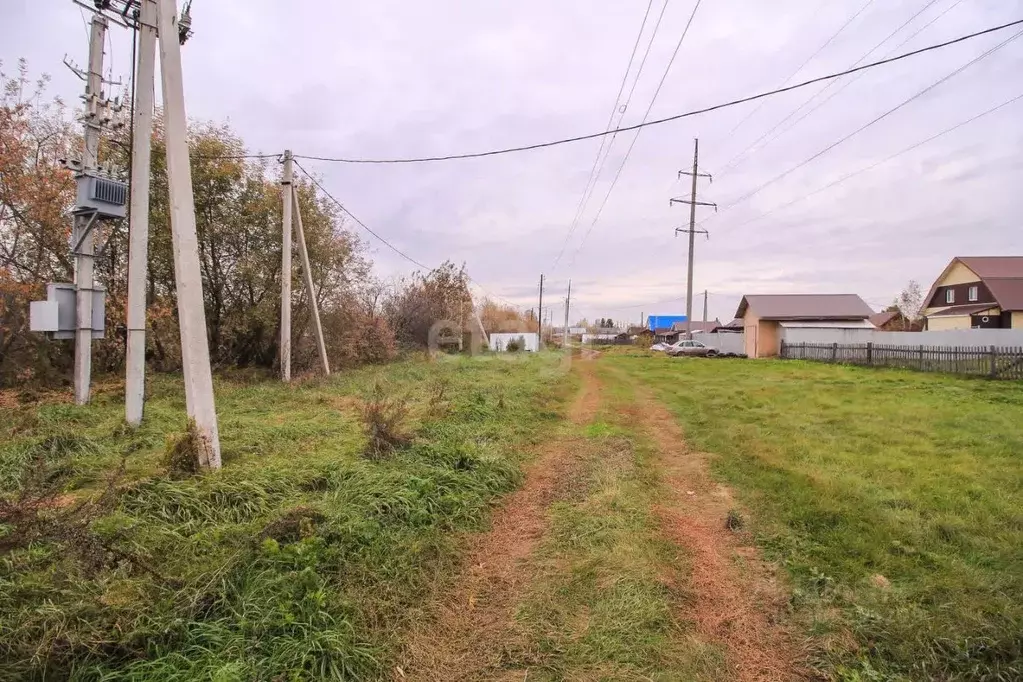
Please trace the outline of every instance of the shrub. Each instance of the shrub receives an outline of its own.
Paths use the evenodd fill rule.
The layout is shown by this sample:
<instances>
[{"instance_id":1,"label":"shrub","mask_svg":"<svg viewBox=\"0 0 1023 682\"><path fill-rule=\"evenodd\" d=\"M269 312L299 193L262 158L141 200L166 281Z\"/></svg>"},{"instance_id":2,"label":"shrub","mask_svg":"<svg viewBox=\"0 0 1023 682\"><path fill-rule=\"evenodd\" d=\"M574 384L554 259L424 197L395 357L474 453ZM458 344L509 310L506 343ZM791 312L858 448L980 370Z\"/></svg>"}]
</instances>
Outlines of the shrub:
<instances>
[{"instance_id":1,"label":"shrub","mask_svg":"<svg viewBox=\"0 0 1023 682\"><path fill-rule=\"evenodd\" d=\"M364 455L371 460L385 459L399 447L408 443L409 439L405 423L409 413L409 406L405 399L386 395L381 385L377 383L370 398L365 401L362 412L363 423L368 441Z\"/></svg>"}]
</instances>

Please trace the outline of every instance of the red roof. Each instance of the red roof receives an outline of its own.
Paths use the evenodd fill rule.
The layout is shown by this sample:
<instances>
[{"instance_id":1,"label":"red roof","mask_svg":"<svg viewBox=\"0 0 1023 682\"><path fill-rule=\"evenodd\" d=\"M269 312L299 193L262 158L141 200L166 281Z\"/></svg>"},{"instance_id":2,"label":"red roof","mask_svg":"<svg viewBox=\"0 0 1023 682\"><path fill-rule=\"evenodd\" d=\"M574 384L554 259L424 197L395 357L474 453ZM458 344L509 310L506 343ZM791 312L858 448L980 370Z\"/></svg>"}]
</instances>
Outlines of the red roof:
<instances>
[{"instance_id":1,"label":"red roof","mask_svg":"<svg viewBox=\"0 0 1023 682\"><path fill-rule=\"evenodd\" d=\"M785 295L748 295L743 297L736 313L736 318L744 318L748 308L753 308L754 313L761 319L772 320L867 320L874 311L856 294L787 294Z\"/></svg>"}]
</instances>

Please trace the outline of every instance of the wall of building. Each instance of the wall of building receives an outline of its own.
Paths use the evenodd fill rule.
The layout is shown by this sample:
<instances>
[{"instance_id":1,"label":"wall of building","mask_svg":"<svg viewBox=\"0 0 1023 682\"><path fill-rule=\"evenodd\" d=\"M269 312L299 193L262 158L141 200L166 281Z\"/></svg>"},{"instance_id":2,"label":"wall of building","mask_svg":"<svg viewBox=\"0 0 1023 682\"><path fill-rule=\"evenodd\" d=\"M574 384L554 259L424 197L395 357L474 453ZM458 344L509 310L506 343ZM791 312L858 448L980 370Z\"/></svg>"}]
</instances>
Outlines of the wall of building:
<instances>
[{"instance_id":1,"label":"wall of building","mask_svg":"<svg viewBox=\"0 0 1023 682\"><path fill-rule=\"evenodd\" d=\"M955 316L940 316L927 318L927 330L932 331L963 330L967 330L971 329L971 319L970 315L959 315Z\"/></svg>"},{"instance_id":2,"label":"wall of building","mask_svg":"<svg viewBox=\"0 0 1023 682\"><path fill-rule=\"evenodd\" d=\"M756 356L758 337L759 317L754 314L751 310L747 309L744 319L743 317L745 354L752 358Z\"/></svg>"},{"instance_id":3,"label":"wall of building","mask_svg":"<svg viewBox=\"0 0 1023 682\"><path fill-rule=\"evenodd\" d=\"M1023 311L1011 312L1011 328L1015 330L1016 329L1023 329Z\"/></svg>"},{"instance_id":4,"label":"wall of building","mask_svg":"<svg viewBox=\"0 0 1023 682\"><path fill-rule=\"evenodd\" d=\"M977 282L980 278L971 270L961 263L956 262L948 274L939 284L945 286Z\"/></svg>"},{"instance_id":5,"label":"wall of building","mask_svg":"<svg viewBox=\"0 0 1023 682\"><path fill-rule=\"evenodd\" d=\"M887 332L878 330L858 329L791 328L783 330L786 343L861 344L868 343L911 346L949 346L972 347L1003 346L1023 346L1023 319L1020 328L1010 329L958 329L930 330L923 332Z\"/></svg>"},{"instance_id":6,"label":"wall of building","mask_svg":"<svg viewBox=\"0 0 1023 682\"><path fill-rule=\"evenodd\" d=\"M693 338L701 342L722 352L733 353L747 353L745 343L745 333L726 332L722 333L698 332L693 332Z\"/></svg>"}]
</instances>

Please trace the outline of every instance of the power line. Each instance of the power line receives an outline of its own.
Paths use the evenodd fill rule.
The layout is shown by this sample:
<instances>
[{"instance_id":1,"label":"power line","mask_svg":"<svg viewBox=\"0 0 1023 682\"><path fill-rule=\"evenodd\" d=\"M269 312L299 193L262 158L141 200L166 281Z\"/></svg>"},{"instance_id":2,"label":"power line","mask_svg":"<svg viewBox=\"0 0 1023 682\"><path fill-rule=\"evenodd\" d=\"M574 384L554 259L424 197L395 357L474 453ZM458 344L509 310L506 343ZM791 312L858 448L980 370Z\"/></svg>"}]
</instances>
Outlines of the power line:
<instances>
[{"instance_id":1,"label":"power line","mask_svg":"<svg viewBox=\"0 0 1023 682\"><path fill-rule=\"evenodd\" d=\"M990 49L933 83L854 131L834 142L815 154L778 175L723 207L718 215L732 208L755 195L767 187L773 184L815 160L829 151L842 144L861 132L872 126L961 72L970 66L985 58L1022 35L1022 30L1001 43Z\"/></svg>"},{"instance_id":2,"label":"power line","mask_svg":"<svg viewBox=\"0 0 1023 682\"><path fill-rule=\"evenodd\" d=\"M873 169L954 131L1016 102L1023 99L1023 93L972 117L897 152L874 163L846 175L828 184L783 204L775 207L759 215L732 226L731 229L737 229L746 225L764 218L771 214L784 209L843 183L852 178Z\"/></svg>"},{"instance_id":3,"label":"power line","mask_svg":"<svg viewBox=\"0 0 1023 682\"><path fill-rule=\"evenodd\" d=\"M297 160L293 162L312 184L316 187L331 201L357 224L382 243L406 260L425 270L429 274L437 270L428 266L412 257L394 245L363 222L340 201L334 196L310 173L297 161ZM524 307L494 294L488 290L481 284L466 273L466 279L477 286L489 296L517 308L523 309Z\"/></svg>"},{"instance_id":4,"label":"power line","mask_svg":"<svg viewBox=\"0 0 1023 682\"><path fill-rule=\"evenodd\" d=\"M581 251L594 227L598 221L631 155L642 129L642 123L645 123L658 97L672 66L687 35L702 0L697 0L690 16L658 85L644 114L641 124L632 140L628 149L606 193L604 198L584 236L573 255L573 264L576 257Z\"/></svg>"},{"instance_id":5,"label":"power line","mask_svg":"<svg viewBox=\"0 0 1023 682\"><path fill-rule=\"evenodd\" d=\"M947 47L1008 28L1023 24L1023 18L905 53L897 56L866 64L754 95L732 100L666 117L605 131L527 145L503 148L486 151L434 156L383 159L332 157L305 155L295 155L295 158L327 162L355 164L407 164L479 158L528 151L588 140L663 124L711 112L799 89L818 83L874 68Z\"/></svg>"},{"instance_id":6,"label":"power line","mask_svg":"<svg viewBox=\"0 0 1023 682\"><path fill-rule=\"evenodd\" d=\"M591 182L595 187L596 179L599 175L598 163L602 171L603 165L601 158L605 148L606 137L602 137L600 146L595 157L572 222L558 255L553 262L552 269L556 268L564 252L570 238L574 232L583 213L585 204L592 193ZM621 97L635 58L649 14L654 0L649 0L642 22L631 52L626 71L623 76L616 99L605 126L605 131L611 130L615 115L619 112ZM642 70L642 65L637 72L636 81L637 83ZM631 91L625 105L626 110L631 97ZM615 138L613 135L611 139L611 145ZM611 146L607 145L609 154ZM608 156L603 156L605 161ZM622 119L625 111L622 111ZM654 32L656 35L656 26ZM645 64L645 55L643 60Z\"/></svg>"},{"instance_id":7,"label":"power line","mask_svg":"<svg viewBox=\"0 0 1023 682\"><path fill-rule=\"evenodd\" d=\"M788 121L817 97L837 83L839 80L831 80L820 90L816 92L753 142L729 160L717 173L719 177L728 172L737 165L740 160L772 133ZM939 0L928 0L927 4L864 54L854 65L858 65L868 58L871 54L921 14L937 2ZM846 86L842 87L805 114L787 129L790 130L811 113L828 101ZM765 146L781 135L778 135L763 146Z\"/></svg>"},{"instance_id":8,"label":"power line","mask_svg":"<svg viewBox=\"0 0 1023 682\"><path fill-rule=\"evenodd\" d=\"M850 17L846 21L837 31L782 82L782 87L794 77L835 40L854 20L874 2L874 0L868 0L861 8ZM730 139L733 134L750 118L762 107L763 103L761 102L746 114L729 132L726 136L726 139Z\"/></svg>"}]
</instances>

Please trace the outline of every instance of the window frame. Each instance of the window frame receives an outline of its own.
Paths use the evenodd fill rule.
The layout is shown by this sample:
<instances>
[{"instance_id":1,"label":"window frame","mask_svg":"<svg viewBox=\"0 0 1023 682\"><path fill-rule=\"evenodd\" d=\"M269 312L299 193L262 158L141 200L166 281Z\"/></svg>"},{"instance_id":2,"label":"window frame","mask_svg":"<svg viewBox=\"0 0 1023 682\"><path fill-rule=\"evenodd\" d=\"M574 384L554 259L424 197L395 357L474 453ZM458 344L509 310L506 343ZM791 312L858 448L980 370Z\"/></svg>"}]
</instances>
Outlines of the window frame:
<instances>
[{"instance_id":1,"label":"window frame","mask_svg":"<svg viewBox=\"0 0 1023 682\"><path fill-rule=\"evenodd\" d=\"M979 299L979 285L970 285L967 294L968 302L977 302Z\"/></svg>"},{"instance_id":2,"label":"window frame","mask_svg":"<svg viewBox=\"0 0 1023 682\"><path fill-rule=\"evenodd\" d=\"M955 290L950 287L945 290L945 303L952 306L955 302Z\"/></svg>"}]
</instances>

